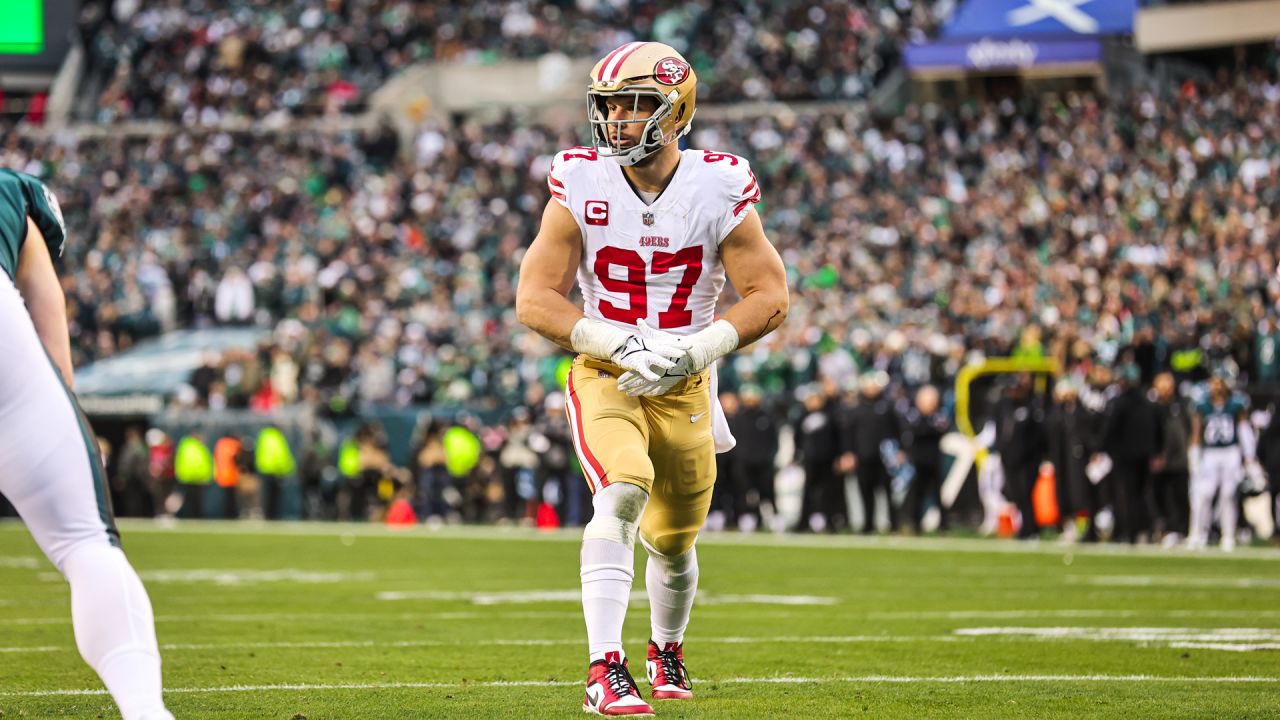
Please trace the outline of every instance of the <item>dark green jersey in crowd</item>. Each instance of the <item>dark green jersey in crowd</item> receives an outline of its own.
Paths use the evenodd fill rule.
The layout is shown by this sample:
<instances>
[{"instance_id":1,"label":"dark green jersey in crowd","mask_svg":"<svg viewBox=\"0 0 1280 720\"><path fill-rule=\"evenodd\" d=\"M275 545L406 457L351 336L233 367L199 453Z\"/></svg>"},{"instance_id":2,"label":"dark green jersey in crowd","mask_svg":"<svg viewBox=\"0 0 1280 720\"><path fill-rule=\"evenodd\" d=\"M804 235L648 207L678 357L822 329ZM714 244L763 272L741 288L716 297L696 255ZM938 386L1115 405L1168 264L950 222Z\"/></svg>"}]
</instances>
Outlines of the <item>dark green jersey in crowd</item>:
<instances>
[{"instance_id":1,"label":"dark green jersey in crowd","mask_svg":"<svg viewBox=\"0 0 1280 720\"><path fill-rule=\"evenodd\" d=\"M0 169L0 266L11 280L16 278L19 257L27 234L27 217L31 218L43 234L51 256L57 259L61 254L65 239L65 225L60 207L52 192L38 179L28 174L6 169Z\"/></svg>"},{"instance_id":2,"label":"dark green jersey in crowd","mask_svg":"<svg viewBox=\"0 0 1280 720\"><path fill-rule=\"evenodd\" d=\"M1274 382L1280 379L1280 328L1273 327L1270 332L1259 332L1255 346L1255 355L1258 368L1258 380L1264 383Z\"/></svg>"},{"instance_id":3,"label":"dark green jersey in crowd","mask_svg":"<svg viewBox=\"0 0 1280 720\"><path fill-rule=\"evenodd\" d=\"M1204 446L1208 448L1236 446L1239 441L1237 430L1237 425L1240 414L1244 412L1244 406L1239 400L1233 397L1220 406L1216 406L1210 401L1203 402L1196 410L1202 416L1201 437Z\"/></svg>"}]
</instances>

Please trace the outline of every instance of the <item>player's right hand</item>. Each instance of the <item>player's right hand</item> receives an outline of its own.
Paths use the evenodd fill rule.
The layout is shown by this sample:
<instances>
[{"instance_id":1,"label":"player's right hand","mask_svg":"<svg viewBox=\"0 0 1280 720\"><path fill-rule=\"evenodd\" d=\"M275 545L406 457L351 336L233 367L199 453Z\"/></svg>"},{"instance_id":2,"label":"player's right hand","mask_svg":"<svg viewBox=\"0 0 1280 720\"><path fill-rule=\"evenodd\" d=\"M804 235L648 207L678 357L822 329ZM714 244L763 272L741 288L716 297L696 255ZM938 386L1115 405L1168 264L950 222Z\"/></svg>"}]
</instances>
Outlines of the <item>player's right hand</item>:
<instances>
[{"instance_id":1,"label":"player's right hand","mask_svg":"<svg viewBox=\"0 0 1280 720\"><path fill-rule=\"evenodd\" d=\"M663 388L665 372L677 366L677 358L684 354L676 342L676 336L650 327L644 319L637 321L637 332L627 338L626 342L612 357L613 362L625 370L618 383L619 389L630 396L660 394L654 390L661 389L664 393L674 382Z\"/></svg>"}]
</instances>

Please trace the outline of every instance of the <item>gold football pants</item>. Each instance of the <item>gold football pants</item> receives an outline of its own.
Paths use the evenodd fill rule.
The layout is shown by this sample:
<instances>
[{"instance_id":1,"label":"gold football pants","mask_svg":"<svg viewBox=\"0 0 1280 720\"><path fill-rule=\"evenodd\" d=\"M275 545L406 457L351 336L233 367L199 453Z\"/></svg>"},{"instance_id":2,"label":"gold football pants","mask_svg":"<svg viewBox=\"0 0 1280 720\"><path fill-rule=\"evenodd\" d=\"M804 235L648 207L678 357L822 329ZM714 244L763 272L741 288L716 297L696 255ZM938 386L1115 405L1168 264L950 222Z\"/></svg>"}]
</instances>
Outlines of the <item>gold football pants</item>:
<instances>
[{"instance_id":1,"label":"gold football pants","mask_svg":"<svg viewBox=\"0 0 1280 720\"><path fill-rule=\"evenodd\" d=\"M709 510L716 473L708 370L674 386L667 394L655 397L629 397L617 389L617 377L624 371L615 365L580 355L576 358L568 380L566 408L578 457L593 494L614 483L634 484L650 494L640 525L640 536L651 548L664 555L678 555L690 550Z\"/></svg>"}]
</instances>

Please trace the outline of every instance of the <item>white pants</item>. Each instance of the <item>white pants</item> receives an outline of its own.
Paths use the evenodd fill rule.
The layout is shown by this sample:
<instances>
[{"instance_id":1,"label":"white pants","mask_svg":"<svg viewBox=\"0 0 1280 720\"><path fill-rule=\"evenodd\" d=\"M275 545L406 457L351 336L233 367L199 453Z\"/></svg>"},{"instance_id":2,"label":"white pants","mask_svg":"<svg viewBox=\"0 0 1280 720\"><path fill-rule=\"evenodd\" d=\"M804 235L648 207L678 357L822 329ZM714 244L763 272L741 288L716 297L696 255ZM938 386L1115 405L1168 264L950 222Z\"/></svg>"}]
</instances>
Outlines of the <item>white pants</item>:
<instances>
[{"instance_id":1,"label":"white pants","mask_svg":"<svg viewBox=\"0 0 1280 720\"><path fill-rule=\"evenodd\" d=\"M20 294L6 275L0 274L0 490L18 510L39 546L70 584L72 617L77 647L85 661L96 671L115 700L125 720L173 720L163 704L160 661L150 601L141 582L120 549L112 519L104 471L93 436L76 403L41 345Z\"/></svg>"},{"instance_id":2,"label":"white pants","mask_svg":"<svg viewBox=\"0 0 1280 720\"><path fill-rule=\"evenodd\" d=\"M987 535L993 534L997 531L999 524L999 516L1008 502L1003 495L1005 477L1001 456L997 453L992 452L984 460L977 476L979 497L984 510L984 519L980 530Z\"/></svg>"},{"instance_id":3,"label":"white pants","mask_svg":"<svg viewBox=\"0 0 1280 720\"><path fill-rule=\"evenodd\" d=\"M1244 466L1240 448L1233 446L1222 448L1205 448L1202 453L1197 473L1191 479L1189 495L1191 515L1189 529L1191 538L1200 541L1207 540L1212 525L1214 500L1218 499L1218 516L1223 537L1234 537L1237 524L1237 490L1243 478Z\"/></svg>"},{"instance_id":4,"label":"white pants","mask_svg":"<svg viewBox=\"0 0 1280 720\"><path fill-rule=\"evenodd\" d=\"M14 505L42 550L60 571L67 556L84 542L118 546L118 538L112 521L105 475L87 424L40 342L20 294L6 274L0 273L0 462L0 491Z\"/></svg>"}]
</instances>

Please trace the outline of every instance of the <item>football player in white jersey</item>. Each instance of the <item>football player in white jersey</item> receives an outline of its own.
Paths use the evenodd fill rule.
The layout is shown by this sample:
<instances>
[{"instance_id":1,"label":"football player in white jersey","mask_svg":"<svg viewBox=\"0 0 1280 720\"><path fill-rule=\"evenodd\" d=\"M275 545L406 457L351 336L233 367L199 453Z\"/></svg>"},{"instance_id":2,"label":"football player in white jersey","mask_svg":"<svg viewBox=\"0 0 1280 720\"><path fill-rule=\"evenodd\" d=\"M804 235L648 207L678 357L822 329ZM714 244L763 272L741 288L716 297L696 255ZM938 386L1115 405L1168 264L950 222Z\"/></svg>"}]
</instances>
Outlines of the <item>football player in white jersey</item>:
<instances>
[{"instance_id":1,"label":"football player in white jersey","mask_svg":"<svg viewBox=\"0 0 1280 720\"><path fill-rule=\"evenodd\" d=\"M551 195L538 234L523 259L517 296L518 317L528 327L577 354L567 387L567 408L580 461L593 492L594 517L585 528L581 556L582 597L591 659L583 710L604 715L652 714L630 673L620 637L633 578L634 542L638 534L648 554L646 585L651 605L651 632L646 667L654 699L690 699L693 691L684 666L683 639L699 578L694 542L709 508L715 476L715 454L734 445L716 398L713 364L721 357L779 327L789 309L785 269L754 208L761 190L745 159L723 152L679 149L677 140L689 131L695 108L696 77L687 62L671 46L635 41L611 52L592 69L587 101L594 146L567 149L555 156L548 179ZM717 320L714 313L726 276L742 298ZM567 299L576 279L585 303L580 309Z\"/></svg>"},{"instance_id":2,"label":"football player in white jersey","mask_svg":"<svg viewBox=\"0 0 1280 720\"><path fill-rule=\"evenodd\" d=\"M44 553L70 583L73 630L80 655L98 674L117 703L124 720L173 720L162 701L160 662L150 602L142 583L119 547L119 537L112 518L104 470L92 434L71 391L72 371L65 298L51 259L61 253L65 238L62 214L52 193L36 177L0 168L0 336L5 351L0 355L0 490L15 507Z\"/></svg>"}]
</instances>

